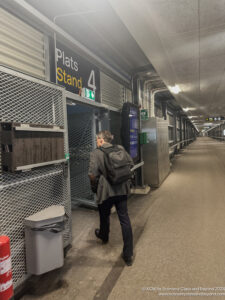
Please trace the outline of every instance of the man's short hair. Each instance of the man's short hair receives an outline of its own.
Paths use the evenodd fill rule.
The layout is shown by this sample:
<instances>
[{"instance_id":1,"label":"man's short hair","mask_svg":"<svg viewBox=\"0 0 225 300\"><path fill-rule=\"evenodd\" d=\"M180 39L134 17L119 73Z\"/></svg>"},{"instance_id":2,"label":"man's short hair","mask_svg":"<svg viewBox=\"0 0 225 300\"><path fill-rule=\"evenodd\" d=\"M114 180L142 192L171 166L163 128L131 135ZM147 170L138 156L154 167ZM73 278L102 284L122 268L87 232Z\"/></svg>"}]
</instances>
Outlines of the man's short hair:
<instances>
[{"instance_id":1,"label":"man's short hair","mask_svg":"<svg viewBox=\"0 0 225 300\"><path fill-rule=\"evenodd\" d=\"M97 134L97 138L101 138L104 139L105 142L111 143L113 139L113 136L109 131L105 130L103 131L101 131Z\"/></svg>"}]
</instances>

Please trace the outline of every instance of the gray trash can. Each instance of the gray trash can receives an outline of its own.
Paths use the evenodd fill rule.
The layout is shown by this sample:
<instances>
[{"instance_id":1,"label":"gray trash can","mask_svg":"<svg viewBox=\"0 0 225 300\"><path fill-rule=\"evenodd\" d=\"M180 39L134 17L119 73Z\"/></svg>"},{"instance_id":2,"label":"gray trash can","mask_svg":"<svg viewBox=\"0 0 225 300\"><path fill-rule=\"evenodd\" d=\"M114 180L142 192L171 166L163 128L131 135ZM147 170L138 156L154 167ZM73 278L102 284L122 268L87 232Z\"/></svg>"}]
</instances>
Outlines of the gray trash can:
<instances>
[{"instance_id":1,"label":"gray trash can","mask_svg":"<svg viewBox=\"0 0 225 300\"><path fill-rule=\"evenodd\" d=\"M63 206L54 205L47 208L25 219L25 235L26 257L27 272L31 274L38 275L48 272L54 269L62 267L64 263L63 243L63 239L64 221L65 211Z\"/></svg>"}]
</instances>

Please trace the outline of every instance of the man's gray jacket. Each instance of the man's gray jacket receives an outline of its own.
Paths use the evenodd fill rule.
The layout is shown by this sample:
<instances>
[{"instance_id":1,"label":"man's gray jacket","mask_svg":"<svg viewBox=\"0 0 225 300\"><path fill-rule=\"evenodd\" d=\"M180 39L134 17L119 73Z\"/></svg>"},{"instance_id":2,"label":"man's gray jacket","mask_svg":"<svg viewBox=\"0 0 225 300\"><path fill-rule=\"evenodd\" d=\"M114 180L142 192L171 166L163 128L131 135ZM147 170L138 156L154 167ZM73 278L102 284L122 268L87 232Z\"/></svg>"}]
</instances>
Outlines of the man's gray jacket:
<instances>
[{"instance_id":1,"label":"man's gray jacket","mask_svg":"<svg viewBox=\"0 0 225 300\"><path fill-rule=\"evenodd\" d=\"M128 195L130 192L130 183L129 181L116 185L110 185L106 178L107 178L106 170L104 164L104 153L99 148L96 149L90 153L90 159L88 175L92 175L99 179L97 193L97 204L101 204L102 202L110 197L122 195ZM124 150L126 153L128 160L130 161L131 167L134 165L133 161L129 154ZM112 144L108 143L104 143L101 147L107 148L112 146ZM118 145L118 147L120 147L124 149L123 147Z\"/></svg>"}]
</instances>

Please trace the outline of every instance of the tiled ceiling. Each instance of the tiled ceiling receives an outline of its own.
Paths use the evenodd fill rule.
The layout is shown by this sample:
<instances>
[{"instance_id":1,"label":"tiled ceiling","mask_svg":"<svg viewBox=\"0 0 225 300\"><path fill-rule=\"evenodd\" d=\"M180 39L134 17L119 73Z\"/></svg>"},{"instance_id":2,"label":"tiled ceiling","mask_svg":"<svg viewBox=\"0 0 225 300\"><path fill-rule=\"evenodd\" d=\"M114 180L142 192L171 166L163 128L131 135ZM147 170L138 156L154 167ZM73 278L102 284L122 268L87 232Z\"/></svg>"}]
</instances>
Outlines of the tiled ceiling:
<instances>
[{"instance_id":1,"label":"tiled ceiling","mask_svg":"<svg viewBox=\"0 0 225 300\"><path fill-rule=\"evenodd\" d=\"M140 1L132 0L109 0L112 6L147 57L153 65L166 84L171 86L178 84L182 90L180 94L174 95L178 102L184 108L192 108L187 114L199 116L198 123L204 124L205 118L209 116L225 116L225 103L224 99L225 87L225 0L144 0Z\"/></svg>"},{"instance_id":2,"label":"tiled ceiling","mask_svg":"<svg viewBox=\"0 0 225 300\"><path fill-rule=\"evenodd\" d=\"M114 68L131 75L134 70L152 64L167 86L179 85L182 92L174 96L179 104L184 108L189 108L188 114L195 117L197 123L203 125L207 116L225 116L225 103L224 99L225 87L225 0L112 0L66 0L62 1L56 0L25 0L51 20L55 18L55 22L72 36Z\"/></svg>"}]
</instances>

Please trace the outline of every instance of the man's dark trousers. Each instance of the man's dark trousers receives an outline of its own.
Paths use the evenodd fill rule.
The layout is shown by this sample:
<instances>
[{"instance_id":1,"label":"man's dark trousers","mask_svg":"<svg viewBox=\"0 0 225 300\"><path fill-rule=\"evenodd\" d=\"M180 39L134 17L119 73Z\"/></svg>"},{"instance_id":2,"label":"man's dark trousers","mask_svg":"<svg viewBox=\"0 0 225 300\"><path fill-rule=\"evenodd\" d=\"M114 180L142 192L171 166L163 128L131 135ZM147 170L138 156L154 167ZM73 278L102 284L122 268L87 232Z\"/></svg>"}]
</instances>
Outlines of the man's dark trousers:
<instances>
[{"instance_id":1,"label":"man's dark trousers","mask_svg":"<svg viewBox=\"0 0 225 300\"><path fill-rule=\"evenodd\" d=\"M103 204L98 205L100 217L100 230L99 235L103 241L108 241L109 236L110 218L111 209L113 205L115 205L120 222L121 226L123 239L124 243L123 252L124 257L129 258L134 255L133 254L133 240L132 229L127 209L127 198L128 197L126 195L118 196L111 197L106 200L101 203Z\"/></svg>"}]
</instances>

